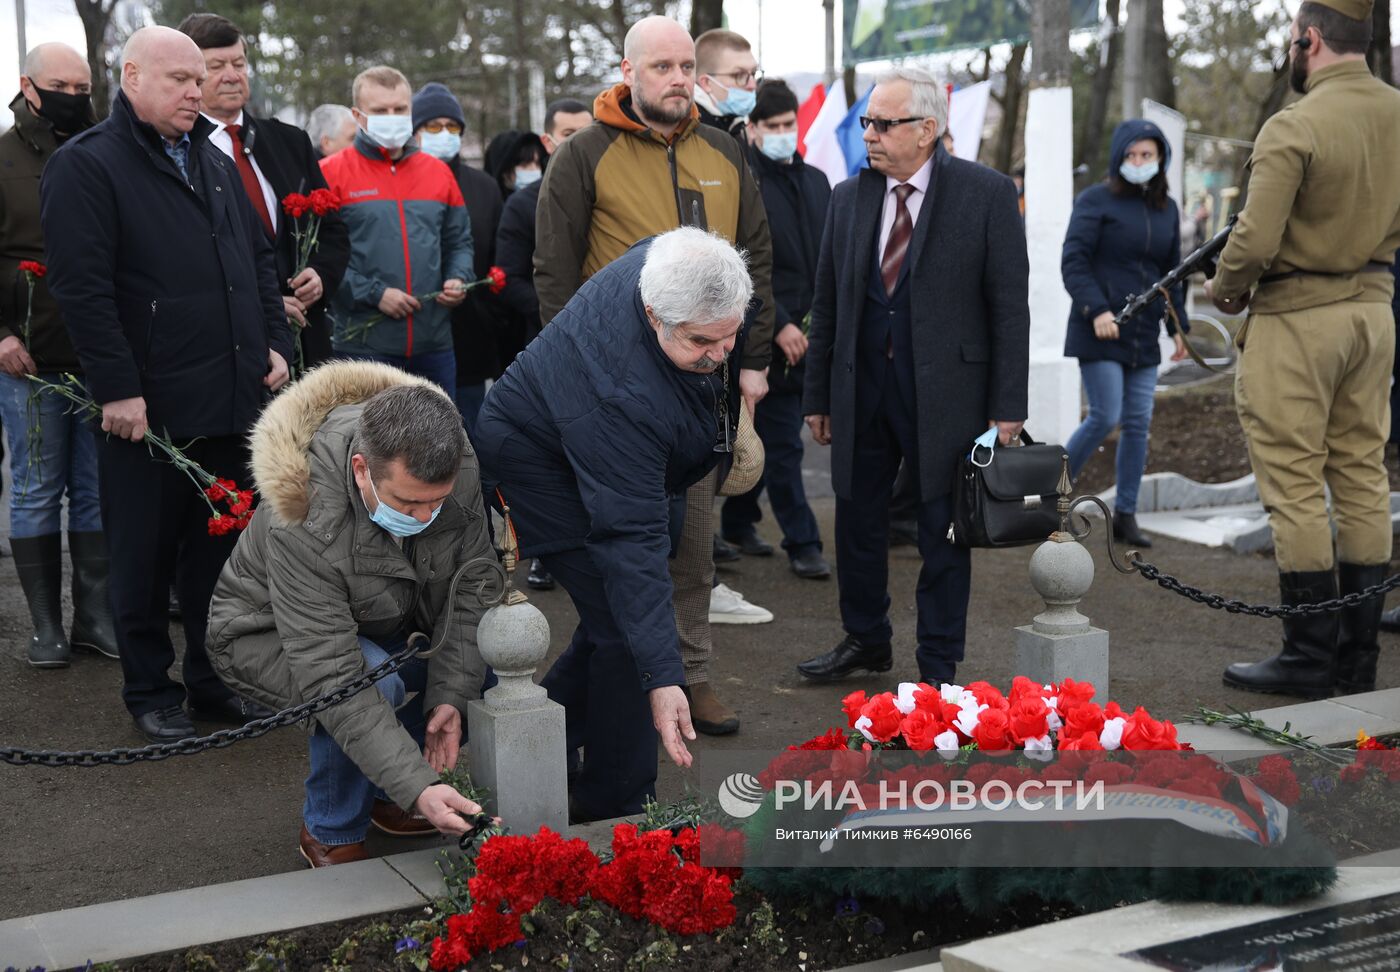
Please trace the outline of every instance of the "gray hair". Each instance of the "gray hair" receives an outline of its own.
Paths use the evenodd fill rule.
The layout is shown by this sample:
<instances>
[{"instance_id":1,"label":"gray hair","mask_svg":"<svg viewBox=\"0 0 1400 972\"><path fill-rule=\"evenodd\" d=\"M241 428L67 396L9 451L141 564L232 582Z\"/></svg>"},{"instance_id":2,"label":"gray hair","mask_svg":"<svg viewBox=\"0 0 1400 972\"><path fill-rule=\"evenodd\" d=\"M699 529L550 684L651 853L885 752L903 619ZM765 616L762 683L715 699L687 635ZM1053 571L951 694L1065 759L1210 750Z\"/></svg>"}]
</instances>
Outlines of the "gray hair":
<instances>
[{"instance_id":1,"label":"gray hair","mask_svg":"<svg viewBox=\"0 0 1400 972\"><path fill-rule=\"evenodd\" d=\"M316 107L310 115L306 130L313 146L320 150L322 137L336 138L347 121L353 121L353 116L349 108L342 105L328 103Z\"/></svg>"},{"instance_id":2,"label":"gray hair","mask_svg":"<svg viewBox=\"0 0 1400 972\"><path fill-rule=\"evenodd\" d=\"M747 255L722 237L694 227L683 227L657 236L650 245L640 277L639 289L642 300L661 325L668 338L681 323L709 325L742 317L753 295L753 284L747 265Z\"/></svg>"},{"instance_id":3,"label":"gray hair","mask_svg":"<svg viewBox=\"0 0 1400 972\"><path fill-rule=\"evenodd\" d=\"M457 475L467 440L460 415L451 400L439 389L416 383L396 386L378 392L365 402L357 427L354 450L364 456L372 475L379 477L393 460L401 460L409 475L427 484L447 483Z\"/></svg>"},{"instance_id":4,"label":"gray hair","mask_svg":"<svg viewBox=\"0 0 1400 972\"><path fill-rule=\"evenodd\" d=\"M935 119L939 135L947 131L949 108L945 85L930 70L910 65L901 65L880 73L876 79L876 84L889 84L901 81L908 82L912 90L910 111L915 116Z\"/></svg>"}]
</instances>

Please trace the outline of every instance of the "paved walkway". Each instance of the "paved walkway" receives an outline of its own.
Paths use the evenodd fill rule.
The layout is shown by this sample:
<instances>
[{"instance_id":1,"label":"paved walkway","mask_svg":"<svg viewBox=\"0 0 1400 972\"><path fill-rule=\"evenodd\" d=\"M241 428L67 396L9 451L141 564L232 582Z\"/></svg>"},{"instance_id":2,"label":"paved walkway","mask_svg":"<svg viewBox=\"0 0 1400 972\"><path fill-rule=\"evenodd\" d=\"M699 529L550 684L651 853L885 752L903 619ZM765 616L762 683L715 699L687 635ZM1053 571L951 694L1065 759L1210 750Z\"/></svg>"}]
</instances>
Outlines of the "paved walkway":
<instances>
[{"instance_id":1,"label":"paved walkway","mask_svg":"<svg viewBox=\"0 0 1400 972\"><path fill-rule=\"evenodd\" d=\"M0 919L123 898L297 870L296 840L305 770L304 739L295 728L228 749L134 766L59 771L0 767L0 811L7 842L0 860ZM714 680L721 694L744 718L740 734L696 743L697 759L722 749L780 748L840 723L839 698L852 689L882 690L917 676L913 658L915 557L907 548L893 552L892 578L896 665L890 674L828 687L804 684L792 666L840 640L835 583L797 580L782 559L746 560L720 578L779 615L770 625L717 628ZM1211 612L1111 569L1096 537L1097 581L1082 609L1112 636L1112 696L1126 706L1145 704L1158 716L1181 717L1201 705L1249 709L1289 702L1252 696L1222 687L1218 673L1232 660L1261 657L1278 640L1277 624ZM118 665L84 654L70 670L38 672L23 662L29 622L8 558L0 564L0 672L0 743L62 750L140 745L119 698ZM1026 566L1032 548L976 552L967 658L959 678L1007 684L1014 675L1011 628L1028 622L1041 607L1027 581ZM1161 541L1150 558L1191 582L1256 602L1277 601L1273 561ZM555 653L567 644L575 619L565 594L561 590L533 598L550 620ZM816 450L810 477L824 537L831 537L833 506ZM1400 685L1400 658L1390 651L1382 653L1380 685ZM437 843L371 839L371 853L391 853ZM679 776L666 764L659 785L662 799L682 792Z\"/></svg>"}]
</instances>

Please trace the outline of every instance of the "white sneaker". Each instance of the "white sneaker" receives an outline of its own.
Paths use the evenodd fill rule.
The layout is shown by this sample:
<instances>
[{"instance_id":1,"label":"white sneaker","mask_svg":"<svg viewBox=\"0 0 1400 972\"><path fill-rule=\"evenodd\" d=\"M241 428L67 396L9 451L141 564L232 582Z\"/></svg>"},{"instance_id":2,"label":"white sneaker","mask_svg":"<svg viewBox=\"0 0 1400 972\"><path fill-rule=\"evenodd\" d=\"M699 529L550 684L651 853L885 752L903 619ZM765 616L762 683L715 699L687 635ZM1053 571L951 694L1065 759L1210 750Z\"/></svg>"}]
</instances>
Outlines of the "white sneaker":
<instances>
[{"instance_id":1,"label":"white sneaker","mask_svg":"<svg viewBox=\"0 0 1400 972\"><path fill-rule=\"evenodd\" d=\"M712 588L709 609L709 623L714 624L756 624L772 622L774 616L770 611L746 601L742 594L723 584L719 584Z\"/></svg>"}]
</instances>

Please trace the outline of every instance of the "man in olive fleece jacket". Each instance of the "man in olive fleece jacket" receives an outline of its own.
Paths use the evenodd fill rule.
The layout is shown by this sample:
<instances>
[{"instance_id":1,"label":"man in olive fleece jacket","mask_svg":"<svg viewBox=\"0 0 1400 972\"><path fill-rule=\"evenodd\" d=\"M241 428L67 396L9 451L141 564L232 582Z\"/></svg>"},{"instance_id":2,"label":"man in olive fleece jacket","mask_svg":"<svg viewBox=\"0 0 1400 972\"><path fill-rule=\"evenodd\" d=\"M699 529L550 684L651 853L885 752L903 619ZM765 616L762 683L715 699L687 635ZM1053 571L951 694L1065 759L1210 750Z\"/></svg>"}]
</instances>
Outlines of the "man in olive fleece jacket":
<instances>
[{"instance_id":1,"label":"man in olive fleece jacket","mask_svg":"<svg viewBox=\"0 0 1400 972\"><path fill-rule=\"evenodd\" d=\"M697 226L724 237L747 252L755 293L735 357L739 363L738 389L750 413L766 392L774 317L771 283L772 247L764 207L742 146L726 133L702 124L694 100L696 48L687 31L673 20L658 16L645 18L630 28L624 43L623 82L597 96L594 107L595 122L566 141L553 155L543 181L536 219L535 281L542 323L547 325L587 279L641 240L683 226ZM737 716L717 699L709 683L710 633L710 594L713 583L713 503L719 476L718 471L687 490L684 533L672 560L674 601L696 728L713 735L734 732L739 724ZM768 614L741 602L751 613Z\"/></svg>"}]
</instances>

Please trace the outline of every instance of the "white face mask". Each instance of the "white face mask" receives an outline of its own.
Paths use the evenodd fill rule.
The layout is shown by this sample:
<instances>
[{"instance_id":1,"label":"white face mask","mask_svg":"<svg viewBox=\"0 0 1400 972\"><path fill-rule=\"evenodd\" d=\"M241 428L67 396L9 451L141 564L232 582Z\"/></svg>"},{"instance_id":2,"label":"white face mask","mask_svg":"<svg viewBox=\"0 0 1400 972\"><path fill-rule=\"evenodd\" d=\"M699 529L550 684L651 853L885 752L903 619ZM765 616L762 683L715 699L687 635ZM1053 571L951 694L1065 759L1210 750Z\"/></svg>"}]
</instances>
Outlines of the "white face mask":
<instances>
[{"instance_id":1,"label":"white face mask","mask_svg":"<svg viewBox=\"0 0 1400 972\"><path fill-rule=\"evenodd\" d=\"M366 132L373 141L384 149L392 151L402 148L408 141L412 134L412 120L410 115L376 115L366 115Z\"/></svg>"},{"instance_id":2,"label":"white face mask","mask_svg":"<svg viewBox=\"0 0 1400 972\"><path fill-rule=\"evenodd\" d=\"M542 176L542 170L535 168L525 168L517 167L515 170L515 186L516 190L525 188L541 180Z\"/></svg>"},{"instance_id":3,"label":"white face mask","mask_svg":"<svg viewBox=\"0 0 1400 972\"><path fill-rule=\"evenodd\" d=\"M798 135L795 131L786 133L767 133L763 135L760 150L765 156L775 161L782 162L789 161L796 152Z\"/></svg>"},{"instance_id":4,"label":"white face mask","mask_svg":"<svg viewBox=\"0 0 1400 972\"><path fill-rule=\"evenodd\" d=\"M444 161L449 161L455 158L460 154L461 146L461 135L444 130L436 133L424 131L420 135L420 146L424 152Z\"/></svg>"}]
</instances>

